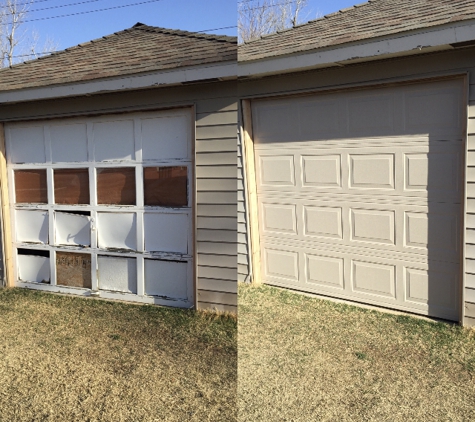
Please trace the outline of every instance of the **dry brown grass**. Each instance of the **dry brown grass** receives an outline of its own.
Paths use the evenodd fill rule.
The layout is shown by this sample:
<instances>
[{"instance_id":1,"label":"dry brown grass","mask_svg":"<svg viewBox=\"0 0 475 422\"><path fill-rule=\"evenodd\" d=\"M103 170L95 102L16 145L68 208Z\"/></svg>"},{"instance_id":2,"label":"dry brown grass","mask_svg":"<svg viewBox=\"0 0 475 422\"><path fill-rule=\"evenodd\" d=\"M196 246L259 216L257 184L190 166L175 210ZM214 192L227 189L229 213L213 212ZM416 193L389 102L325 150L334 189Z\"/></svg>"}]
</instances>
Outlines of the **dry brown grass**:
<instances>
[{"instance_id":1,"label":"dry brown grass","mask_svg":"<svg viewBox=\"0 0 475 422\"><path fill-rule=\"evenodd\" d=\"M299 422L322 421L438 421L475 421L475 332L445 323L436 323L407 316L394 315L316 299L269 287L240 286L239 309L239 329L238 398L239 421L286 421Z\"/></svg>"},{"instance_id":2,"label":"dry brown grass","mask_svg":"<svg viewBox=\"0 0 475 422\"><path fill-rule=\"evenodd\" d=\"M236 421L236 320L229 316L149 306L141 306L53 295L20 289L0 290L0 422L49 421L68 422L83 421Z\"/></svg>"}]
</instances>

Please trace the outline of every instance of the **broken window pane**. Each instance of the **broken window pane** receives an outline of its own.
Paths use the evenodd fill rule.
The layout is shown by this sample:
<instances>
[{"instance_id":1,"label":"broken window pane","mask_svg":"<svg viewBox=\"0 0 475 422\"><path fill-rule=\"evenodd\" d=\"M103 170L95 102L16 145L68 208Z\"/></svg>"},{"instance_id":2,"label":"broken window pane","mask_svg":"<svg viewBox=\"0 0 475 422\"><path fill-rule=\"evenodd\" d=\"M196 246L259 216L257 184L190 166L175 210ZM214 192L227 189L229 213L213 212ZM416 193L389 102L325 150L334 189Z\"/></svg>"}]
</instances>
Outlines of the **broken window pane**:
<instances>
[{"instance_id":1,"label":"broken window pane","mask_svg":"<svg viewBox=\"0 0 475 422\"><path fill-rule=\"evenodd\" d=\"M45 168L38 170L17 170L14 172L15 178L15 187L16 203L41 203L45 204L48 202L47 189L47 177Z\"/></svg>"},{"instance_id":2,"label":"broken window pane","mask_svg":"<svg viewBox=\"0 0 475 422\"><path fill-rule=\"evenodd\" d=\"M98 212L97 217L98 247L102 249L117 250L137 250L137 240L136 217L135 213L103 212Z\"/></svg>"},{"instance_id":3,"label":"broken window pane","mask_svg":"<svg viewBox=\"0 0 475 422\"><path fill-rule=\"evenodd\" d=\"M69 245L90 246L91 244L90 216L80 214L71 212L58 212L55 213L55 239L57 245Z\"/></svg>"},{"instance_id":4,"label":"broken window pane","mask_svg":"<svg viewBox=\"0 0 475 422\"><path fill-rule=\"evenodd\" d=\"M68 204L72 205L81 204L90 204L89 187L89 173L88 169L61 169L59 170L54 170L54 182L55 204Z\"/></svg>"},{"instance_id":5,"label":"broken window pane","mask_svg":"<svg viewBox=\"0 0 475 422\"><path fill-rule=\"evenodd\" d=\"M144 204L151 206L178 207L184 207L188 205L187 184L187 167L180 167L148 167L144 168Z\"/></svg>"},{"instance_id":6,"label":"broken window pane","mask_svg":"<svg viewBox=\"0 0 475 422\"><path fill-rule=\"evenodd\" d=\"M49 252L45 251L22 249L18 249L17 253L18 273L18 277L20 281L50 284L50 275Z\"/></svg>"},{"instance_id":7,"label":"broken window pane","mask_svg":"<svg viewBox=\"0 0 475 422\"><path fill-rule=\"evenodd\" d=\"M104 168L102 169L97 169L97 190L98 204L123 205L136 205L136 193L135 168Z\"/></svg>"},{"instance_id":8,"label":"broken window pane","mask_svg":"<svg viewBox=\"0 0 475 422\"><path fill-rule=\"evenodd\" d=\"M57 252L56 255L56 266L57 284L63 286L86 288L92 288L91 273L91 256L88 254L75 253Z\"/></svg>"}]
</instances>

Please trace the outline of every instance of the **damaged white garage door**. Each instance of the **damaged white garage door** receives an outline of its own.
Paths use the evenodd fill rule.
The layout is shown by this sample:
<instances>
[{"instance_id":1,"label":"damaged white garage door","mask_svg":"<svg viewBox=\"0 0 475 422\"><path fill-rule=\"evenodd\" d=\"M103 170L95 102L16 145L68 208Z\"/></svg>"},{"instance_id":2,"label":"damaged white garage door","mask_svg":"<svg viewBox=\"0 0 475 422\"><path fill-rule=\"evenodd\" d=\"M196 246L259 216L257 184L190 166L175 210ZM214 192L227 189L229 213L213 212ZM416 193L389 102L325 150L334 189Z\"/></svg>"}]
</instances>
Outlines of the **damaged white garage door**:
<instances>
[{"instance_id":1,"label":"damaged white garage door","mask_svg":"<svg viewBox=\"0 0 475 422\"><path fill-rule=\"evenodd\" d=\"M96 117L13 123L6 126L7 156L15 263L15 278L17 286L80 294L96 294L102 297L186 307L193 306L193 177L192 118L189 108L170 111L113 115Z\"/></svg>"}]
</instances>

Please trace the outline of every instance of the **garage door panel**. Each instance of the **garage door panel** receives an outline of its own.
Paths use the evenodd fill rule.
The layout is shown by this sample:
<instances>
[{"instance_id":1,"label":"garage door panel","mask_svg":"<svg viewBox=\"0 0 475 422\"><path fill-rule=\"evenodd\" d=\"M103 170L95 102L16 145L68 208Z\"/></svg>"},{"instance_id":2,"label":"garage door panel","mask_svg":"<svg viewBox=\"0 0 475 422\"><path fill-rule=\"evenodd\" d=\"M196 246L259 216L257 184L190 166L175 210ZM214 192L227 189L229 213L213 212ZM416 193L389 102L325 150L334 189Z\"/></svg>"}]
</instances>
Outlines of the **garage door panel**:
<instances>
[{"instance_id":1,"label":"garage door panel","mask_svg":"<svg viewBox=\"0 0 475 422\"><path fill-rule=\"evenodd\" d=\"M366 261L352 260L351 263L351 287L354 292L370 294L374 296L383 296L387 298L392 298L396 299L396 269L394 265L390 265Z\"/></svg>"},{"instance_id":2,"label":"garage door panel","mask_svg":"<svg viewBox=\"0 0 475 422\"><path fill-rule=\"evenodd\" d=\"M264 282L293 288L454 319L458 319L458 281L460 277L462 182L463 149L461 117L463 113L462 84L458 81L439 82L277 99L254 101L252 105L254 142L261 245Z\"/></svg>"},{"instance_id":3,"label":"garage door panel","mask_svg":"<svg viewBox=\"0 0 475 422\"><path fill-rule=\"evenodd\" d=\"M314 242L343 247L349 246L353 248L374 249L393 253L397 252L416 255L423 258L451 262L458 262L460 252L460 205L433 203L428 206L401 204L370 204L362 202L352 202L347 198L337 203L334 198L309 200L300 198L286 197L285 201L266 196L261 198L259 208L261 235L261 242L265 244L278 241L310 248Z\"/></svg>"}]
</instances>

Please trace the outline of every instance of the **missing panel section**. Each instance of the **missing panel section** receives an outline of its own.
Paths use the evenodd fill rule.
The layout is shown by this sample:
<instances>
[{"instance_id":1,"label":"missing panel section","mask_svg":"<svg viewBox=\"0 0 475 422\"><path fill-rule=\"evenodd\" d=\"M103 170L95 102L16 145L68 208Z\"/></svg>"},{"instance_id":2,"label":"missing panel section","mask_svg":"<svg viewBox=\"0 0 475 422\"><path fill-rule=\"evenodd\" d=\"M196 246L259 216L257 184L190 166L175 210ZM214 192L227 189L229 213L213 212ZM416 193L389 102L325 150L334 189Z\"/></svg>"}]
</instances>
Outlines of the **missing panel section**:
<instances>
[{"instance_id":1,"label":"missing panel section","mask_svg":"<svg viewBox=\"0 0 475 422\"><path fill-rule=\"evenodd\" d=\"M171 299L187 299L188 273L188 262L157 260L145 259L145 294L152 296L158 296Z\"/></svg>"},{"instance_id":2,"label":"missing panel section","mask_svg":"<svg viewBox=\"0 0 475 422\"><path fill-rule=\"evenodd\" d=\"M47 251L32 250L26 249L18 249L17 252L18 277L20 281L27 282L31 282L49 284L50 282L50 273L49 252Z\"/></svg>"},{"instance_id":3,"label":"missing panel section","mask_svg":"<svg viewBox=\"0 0 475 422\"><path fill-rule=\"evenodd\" d=\"M75 253L57 252L56 255L56 268L57 284L63 286L85 288L92 288L91 273L91 256L88 254Z\"/></svg>"},{"instance_id":4,"label":"missing panel section","mask_svg":"<svg viewBox=\"0 0 475 422\"><path fill-rule=\"evenodd\" d=\"M144 204L150 206L179 207L186 207L188 204L188 187L187 167L179 166L174 167L148 167L144 168Z\"/></svg>"},{"instance_id":5,"label":"missing panel section","mask_svg":"<svg viewBox=\"0 0 475 422\"><path fill-rule=\"evenodd\" d=\"M88 169L60 169L58 170L54 170L54 183L55 203L58 204L74 205L81 204L90 204L89 185L89 173Z\"/></svg>"},{"instance_id":6,"label":"missing panel section","mask_svg":"<svg viewBox=\"0 0 475 422\"><path fill-rule=\"evenodd\" d=\"M57 245L65 245L86 246L86 247L91 245L91 225L90 223L91 219L89 216L82 214L78 214L67 212L58 212L55 213L55 240Z\"/></svg>"},{"instance_id":7,"label":"missing panel section","mask_svg":"<svg viewBox=\"0 0 475 422\"><path fill-rule=\"evenodd\" d=\"M17 170L14 172L15 186L15 195L16 203L38 203L45 204L48 202L47 187L47 175L45 169L41 169L37 170Z\"/></svg>"},{"instance_id":8,"label":"missing panel section","mask_svg":"<svg viewBox=\"0 0 475 422\"><path fill-rule=\"evenodd\" d=\"M137 294L137 266L135 258L110 257L108 256L98 256L98 275L99 289L113 291Z\"/></svg>"},{"instance_id":9,"label":"missing panel section","mask_svg":"<svg viewBox=\"0 0 475 422\"><path fill-rule=\"evenodd\" d=\"M135 168L104 168L102 169L97 169L97 188L98 204L121 205L136 205L136 191Z\"/></svg>"}]
</instances>

